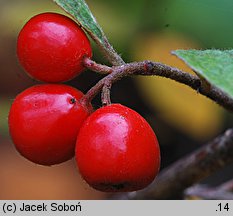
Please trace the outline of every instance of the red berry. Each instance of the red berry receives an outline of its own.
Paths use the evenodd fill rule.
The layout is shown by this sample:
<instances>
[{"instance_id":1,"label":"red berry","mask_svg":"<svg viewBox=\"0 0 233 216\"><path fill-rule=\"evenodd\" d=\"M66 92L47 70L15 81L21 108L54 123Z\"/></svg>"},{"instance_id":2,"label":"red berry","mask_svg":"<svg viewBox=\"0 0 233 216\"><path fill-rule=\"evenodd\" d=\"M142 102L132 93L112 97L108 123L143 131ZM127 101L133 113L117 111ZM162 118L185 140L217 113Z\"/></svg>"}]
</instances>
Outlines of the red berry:
<instances>
[{"instance_id":1,"label":"red berry","mask_svg":"<svg viewBox=\"0 0 233 216\"><path fill-rule=\"evenodd\" d=\"M17 149L24 157L36 163L44 165L51 165L63 162L74 156L75 145L78 132L83 122L88 116L92 109L91 105L86 106L78 101L83 97L83 93L76 89L66 85L58 84L45 84L31 87L19 94L14 101L11 107L9 115L9 130L13 141Z\"/></svg>"},{"instance_id":2,"label":"red berry","mask_svg":"<svg viewBox=\"0 0 233 216\"><path fill-rule=\"evenodd\" d=\"M160 151L157 139L152 129L143 117L133 110L119 104L113 104L101 108L96 111L87 118L83 124L78 135L76 146L76 159L79 170L84 179L89 185L98 190L107 192L128 191L132 191L141 189L147 186L153 181L159 170L160 164Z\"/></svg>"},{"instance_id":3,"label":"red berry","mask_svg":"<svg viewBox=\"0 0 233 216\"><path fill-rule=\"evenodd\" d=\"M90 42L82 29L72 20L66 16L54 13L44 13L35 16L28 21L21 31L18 37L17 50L18 57L21 64L29 75L30 75L36 79L47 82L61 82L69 80L73 78L84 70L82 62L84 56L92 57L92 52Z\"/></svg>"}]
</instances>

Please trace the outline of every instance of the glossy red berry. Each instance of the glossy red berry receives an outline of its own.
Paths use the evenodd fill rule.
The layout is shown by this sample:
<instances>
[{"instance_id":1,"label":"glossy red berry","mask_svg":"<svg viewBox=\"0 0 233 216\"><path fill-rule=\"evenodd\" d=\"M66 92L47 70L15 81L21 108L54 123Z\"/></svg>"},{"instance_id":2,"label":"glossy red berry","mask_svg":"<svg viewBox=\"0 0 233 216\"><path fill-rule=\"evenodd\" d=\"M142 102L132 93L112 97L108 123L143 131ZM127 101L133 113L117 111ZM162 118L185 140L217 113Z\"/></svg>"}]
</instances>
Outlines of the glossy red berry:
<instances>
[{"instance_id":1,"label":"glossy red berry","mask_svg":"<svg viewBox=\"0 0 233 216\"><path fill-rule=\"evenodd\" d=\"M77 139L76 148L76 159L79 170L84 179L89 185L98 190L107 192L128 191L132 191L141 189L145 187L153 181L159 170L160 164L160 151L157 139L152 129L143 117L131 109L119 104L112 104L99 109L90 115L85 121L81 128Z\"/></svg>"},{"instance_id":2,"label":"glossy red berry","mask_svg":"<svg viewBox=\"0 0 233 216\"><path fill-rule=\"evenodd\" d=\"M92 53L90 42L82 29L72 20L66 16L54 13L44 13L32 17L24 26L19 34L17 44L17 54L21 64L28 74L38 80L46 82L63 82L71 79L82 72L84 69L82 62L84 56L91 57Z\"/></svg>"},{"instance_id":3,"label":"glossy red berry","mask_svg":"<svg viewBox=\"0 0 233 216\"><path fill-rule=\"evenodd\" d=\"M31 87L27 89L18 95L12 104L9 115L9 131L13 141L18 151L25 157L33 162L44 165L51 165L63 162L74 156L75 145L78 132L84 120L85 120L92 110L91 105L86 106L78 101L83 97L83 93L76 89L66 85L58 84L45 84Z\"/></svg>"}]
</instances>

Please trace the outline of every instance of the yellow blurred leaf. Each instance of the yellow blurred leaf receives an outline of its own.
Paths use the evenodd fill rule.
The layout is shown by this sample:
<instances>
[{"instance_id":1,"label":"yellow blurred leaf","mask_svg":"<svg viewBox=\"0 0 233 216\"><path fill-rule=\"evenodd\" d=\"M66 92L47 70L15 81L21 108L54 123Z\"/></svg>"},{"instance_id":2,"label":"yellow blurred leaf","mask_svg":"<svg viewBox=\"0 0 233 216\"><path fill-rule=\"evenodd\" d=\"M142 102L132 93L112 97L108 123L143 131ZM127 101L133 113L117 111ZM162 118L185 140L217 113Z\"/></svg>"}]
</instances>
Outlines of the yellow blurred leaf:
<instances>
[{"instance_id":1,"label":"yellow blurred leaf","mask_svg":"<svg viewBox=\"0 0 233 216\"><path fill-rule=\"evenodd\" d=\"M215 134L220 130L222 121L222 111L220 107L210 100L202 96L188 87L174 81L159 77L146 77L141 76L136 79L138 85L143 96L148 103L157 110L160 116L165 120L182 131L198 139L205 139ZM178 68L188 72L193 73L183 62L170 54L171 50L194 48L198 48L198 45L192 41L179 35L166 33L158 34L155 33L151 35L144 35L136 40L133 45L134 48L132 52L136 61L148 59L161 62Z\"/></svg>"}]
</instances>

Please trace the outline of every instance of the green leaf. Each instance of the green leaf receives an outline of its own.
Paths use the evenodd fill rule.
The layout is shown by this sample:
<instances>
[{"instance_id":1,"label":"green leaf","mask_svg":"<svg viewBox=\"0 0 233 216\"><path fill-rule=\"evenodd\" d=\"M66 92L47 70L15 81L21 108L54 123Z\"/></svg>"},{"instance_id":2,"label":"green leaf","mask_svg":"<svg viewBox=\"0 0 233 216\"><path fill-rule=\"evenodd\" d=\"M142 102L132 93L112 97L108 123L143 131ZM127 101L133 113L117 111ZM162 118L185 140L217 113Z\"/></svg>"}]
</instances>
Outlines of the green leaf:
<instances>
[{"instance_id":1,"label":"green leaf","mask_svg":"<svg viewBox=\"0 0 233 216\"><path fill-rule=\"evenodd\" d=\"M91 12L88 6L85 1L86 0L52 0L55 2L63 9L68 13L75 18L75 19L89 34L99 47L100 49L104 54L107 59L114 65L120 65L125 64L123 60L117 53L113 48L107 39L102 29Z\"/></svg>"},{"instance_id":2,"label":"green leaf","mask_svg":"<svg viewBox=\"0 0 233 216\"><path fill-rule=\"evenodd\" d=\"M196 72L198 76L205 78L209 83L217 87L227 94L233 98L233 50L224 50L226 51L218 50L202 50L204 51L198 50L177 50L172 53L181 59Z\"/></svg>"},{"instance_id":3,"label":"green leaf","mask_svg":"<svg viewBox=\"0 0 233 216\"><path fill-rule=\"evenodd\" d=\"M73 17L74 17L77 22L86 30L97 43L101 43L103 46L105 43L105 37L103 32L101 28L97 22L95 18L91 12L88 6L84 0L52 0L55 2L68 13Z\"/></svg>"}]
</instances>

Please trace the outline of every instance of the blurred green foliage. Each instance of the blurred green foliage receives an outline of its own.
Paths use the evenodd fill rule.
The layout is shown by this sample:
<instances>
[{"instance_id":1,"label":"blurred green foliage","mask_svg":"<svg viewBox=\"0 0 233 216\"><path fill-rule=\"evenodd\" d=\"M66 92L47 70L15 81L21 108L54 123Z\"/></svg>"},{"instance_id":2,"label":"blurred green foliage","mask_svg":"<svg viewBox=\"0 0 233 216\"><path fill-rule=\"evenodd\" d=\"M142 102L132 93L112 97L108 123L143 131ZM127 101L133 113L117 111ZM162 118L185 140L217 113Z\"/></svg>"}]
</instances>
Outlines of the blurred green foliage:
<instances>
[{"instance_id":1,"label":"blurred green foliage","mask_svg":"<svg viewBox=\"0 0 233 216\"><path fill-rule=\"evenodd\" d=\"M119 46L121 52L127 52L129 42L138 34L143 34L147 32L168 30L179 32L186 34L202 43L204 47L215 48L229 48L233 46L232 36L233 37L233 0L143 0L92 0L87 0L87 2L99 22L117 48ZM0 0L0 27L5 29L0 34L5 34L7 30L12 33L16 33L14 30L22 26L25 20L37 13L48 11L63 11L51 0L42 0L37 2L29 0L14 0L8 1L4 0Z\"/></svg>"},{"instance_id":2,"label":"blurred green foliage","mask_svg":"<svg viewBox=\"0 0 233 216\"><path fill-rule=\"evenodd\" d=\"M200 41L203 45L203 47L213 48L229 48L233 47L233 21L233 0L166 0L121 0L117 1L109 0L88 1L88 2L105 30L109 33L115 43L119 46L119 42L125 45L134 37L138 34L143 34L147 32L168 30L183 33L196 40Z\"/></svg>"},{"instance_id":3,"label":"blurred green foliage","mask_svg":"<svg viewBox=\"0 0 233 216\"><path fill-rule=\"evenodd\" d=\"M169 22L172 30L182 32L188 34L192 37L201 41L205 47L223 48L228 49L233 47L233 21L233 0L170 0L165 0L166 4L167 12L163 17L164 22Z\"/></svg>"}]
</instances>

